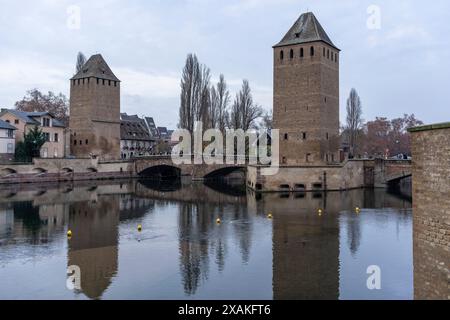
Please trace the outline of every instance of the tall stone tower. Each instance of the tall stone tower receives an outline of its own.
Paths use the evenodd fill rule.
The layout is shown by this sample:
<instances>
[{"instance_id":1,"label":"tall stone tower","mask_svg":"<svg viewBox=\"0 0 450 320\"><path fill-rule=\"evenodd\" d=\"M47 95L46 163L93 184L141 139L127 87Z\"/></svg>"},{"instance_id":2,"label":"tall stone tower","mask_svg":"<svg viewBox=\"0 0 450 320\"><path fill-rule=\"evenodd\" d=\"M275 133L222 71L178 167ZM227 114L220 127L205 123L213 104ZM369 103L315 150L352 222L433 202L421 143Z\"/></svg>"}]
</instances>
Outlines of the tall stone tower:
<instances>
[{"instance_id":1,"label":"tall stone tower","mask_svg":"<svg viewBox=\"0 0 450 320\"><path fill-rule=\"evenodd\" d=\"M108 160L120 159L120 81L113 73L101 55L98 54L91 57L77 74L71 79L70 102L70 142L72 155L81 158L87 158L95 156L101 159Z\"/></svg>"},{"instance_id":2,"label":"tall stone tower","mask_svg":"<svg viewBox=\"0 0 450 320\"><path fill-rule=\"evenodd\" d=\"M312 12L303 13L280 42L274 46L274 128L280 130L280 163L286 165L321 165L338 161L339 109L339 50L332 42Z\"/></svg>"}]
</instances>

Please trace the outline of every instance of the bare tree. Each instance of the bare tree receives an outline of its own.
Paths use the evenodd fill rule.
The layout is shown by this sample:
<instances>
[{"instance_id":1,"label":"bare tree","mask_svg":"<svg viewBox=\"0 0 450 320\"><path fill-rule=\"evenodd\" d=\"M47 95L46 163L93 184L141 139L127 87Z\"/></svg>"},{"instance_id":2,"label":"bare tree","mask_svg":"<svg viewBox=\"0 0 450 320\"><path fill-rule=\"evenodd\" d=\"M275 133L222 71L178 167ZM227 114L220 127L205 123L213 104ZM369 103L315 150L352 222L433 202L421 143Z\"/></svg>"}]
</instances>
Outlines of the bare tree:
<instances>
[{"instance_id":1,"label":"bare tree","mask_svg":"<svg viewBox=\"0 0 450 320\"><path fill-rule=\"evenodd\" d=\"M357 138L358 134L361 129L363 124L362 115L362 107L360 98L356 90L352 88L348 99L347 100L347 119L346 130L348 135L350 151L351 156L354 156L355 149L357 146Z\"/></svg>"},{"instance_id":2,"label":"bare tree","mask_svg":"<svg viewBox=\"0 0 450 320\"><path fill-rule=\"evenodd\" d=\"M195 54L189 54L186 60L185 66L183 70L181 82L181 91L179 117L179 128L186 129L192 133L194 130L195 121L202 121L206 124L209 123L209 117L208 113L210 108L210 103L211 99L210 94L210 69L199 63L199 62Z\"/></svg>"},{"instance_id":3,"label":"bare tree","mask_svg":"<svg viewBox=\"0 0 450 320\"><path fill-rule=\"evenodd\" d=\"M230 121L229 126L234 129L242 129L245 131L251 128L255 128L255 120L262 116L263 112L262 108L258 105L254 103L249 83L246 79L245 81L244 79L242 87L239 93L237 94L231 110L230 117Z\"/></svg>"},{"instance_id":4,"label":"bare tree","mask_svg":"<svg viewBox=\"0 0 450 320\"><path fill-rule=\"evenodd\" d=\"M228 110L228 106L230 101L230 96L224 76L221 73L219 81L216 86L211 88L211 103L210 110L209 114L211 123L211 128L216 128L223 132L225 131L227 123Z\"/></svg>"},{"instance_id":5,"label":"bare tree","mask_svg":"<svg viewBox=\"0 0 450 320\"><path fill-rule=\"evenodd\" d=\"M81 52L79 52L77 56L76 69L76 71L77 73L82 70L83 67L86 62L86 58L84 54Z\"/></svg>"},{"instance_id":6,"label":"bare tree","mask_svg":"<svg viewBox=\"0 0 450 320\"><path fill-rule=\"evenodd\" d=\"M270 130L273 128L273 113L271 109L270 112L265 112L262 118L262 122L261 125L263 129Z\"/></svg>"},{"instance_id":7,"label":"bare tree","mask_svg":"<svg viewBox=\"0 0 450 320\"><path fill-rule=\"evenodd\" d=\"M219 114L219 99L217 91L215 87L216 86L212 86L210 90L210 104L208 113L209 115L209 128L217 128L218 126Z\"/></svg>"},{"instance_id":8,"label":"bare tree","mask_svg":"<svg viewBox=\"0 0 450 320\"><path fill-rule=\"evenodd\" d=\"M198 78L200 90L199 102L199 106L197 108L196 117L196 121L202 121L204 125L205 129L208 129L210 122L210 113L209 115L211 101L210 88L210 81L211 77L210 73L210 69L205 66L201 64L200 67L200 78Z\"/></svg>"},{"instance_id":9,"label":"bare tree","mask_svg":"<svg viewBox=\"0 0 450 320\"><path fill-rule=\"evenodd\" d=\"M195 107L197 103L198 91L198 84L197 79L199 72L199 66L197 57L193 54L189 54L186 60L185 66L183 70L181 84L181 101L179 115L179 127L193 132L194 128L194 123Z\"/></svg>"},{"instance_id":10,"label":"bare tree","mask_svg":"<svg viewBox=\"0 0 450 320\"><path fill-rule=\"evenodd\" d=\"M15 105L16 109L20 111L31 112L49 112L56 118L60 120L66 124L68 123L68 115L69 105L67 97L64 94L60 93L56 95L52 92L48 92L47 95L42 93L37 89L33 89L28 91L25 97L21 100L16 102Z\"/></svg>"}]
</instances>

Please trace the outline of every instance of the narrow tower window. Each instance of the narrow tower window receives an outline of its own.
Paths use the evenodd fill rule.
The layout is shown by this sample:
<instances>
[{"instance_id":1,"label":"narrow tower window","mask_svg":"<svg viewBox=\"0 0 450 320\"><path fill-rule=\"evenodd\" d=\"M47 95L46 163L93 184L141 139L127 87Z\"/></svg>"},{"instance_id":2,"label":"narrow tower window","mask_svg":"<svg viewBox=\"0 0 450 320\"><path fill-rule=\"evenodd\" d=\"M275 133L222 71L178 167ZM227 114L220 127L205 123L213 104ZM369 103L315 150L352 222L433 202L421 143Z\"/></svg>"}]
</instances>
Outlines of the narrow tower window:
<instances>
[{"instance_id":1,"label":"narrow tower window","mask_svg":"<svg viewBox=\"0 0 450 320\"><path fill-rule=\"evenodd\" d=\"M310 49L310 55L313 56L314 56L314 49L313 45Z\"/></svg>"},{"instance_id":2,"label":"narrow tower window","mask_svg":"<svg viewBox=\"0 0 450 320\"><path fill-rule=\"evenodd\" d=\"M302 47L300 50L300 57L304 57L304 50Z\"/></svg>"},{"instance_id":3,"label":"narrow tower window","mask_svg":"<svg viewBox=\"0 0 450 320\"><path fill-rule=\"evenodd\" d=\"M284 50L280 51L280 60L283 60L284 58L284 51L282 51Z\"/></svg>"},{"instance_id":4,"label":"narrow tower window","mask_svg":"<svg viewBox=\"0 0 450 320\"><path fill-rule=\"evenodd\" d=\"M331 51L327 50L327 57L329 60L330 56L330 52Z\"/></svg>"},{"instance_id":5,"label":"narrow tower window","mask_svg":"<svg viewBox=\"0 0 450 320\"><path fill-rule=\"evenodd\" d=\"M326 49L324 46L323 51L323 57L327 56L326 55Z\"/></svg>"},{"instance_id":6,"label":"narrow tower window","mask_svg":"<svg viewBox=\"0 0 450 320\"><path fill-rule=\"evenodd\" d=\"M292 60L294 57L294 52L292 48L290 51L290 59Z\"/></svg>"}]
</instances>

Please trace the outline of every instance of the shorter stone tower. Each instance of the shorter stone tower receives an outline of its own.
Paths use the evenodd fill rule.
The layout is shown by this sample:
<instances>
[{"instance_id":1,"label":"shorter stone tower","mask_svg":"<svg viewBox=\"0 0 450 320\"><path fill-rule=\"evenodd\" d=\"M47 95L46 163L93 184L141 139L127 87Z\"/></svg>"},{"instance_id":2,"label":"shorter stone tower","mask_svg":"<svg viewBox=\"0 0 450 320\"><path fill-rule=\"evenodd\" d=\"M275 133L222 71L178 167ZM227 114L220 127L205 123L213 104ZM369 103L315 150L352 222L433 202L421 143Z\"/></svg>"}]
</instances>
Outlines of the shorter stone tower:
<instances>
[{"instance_id":1,"label":"shorter stone tower","mask_svg":"<svg viewBox=\"0 0 450 320\"><path fill-rule=\"evenodd\" d=\"M339 50L330 39L312 12L303 13L280 42L274 46L274 128L280 130L280 163L286 165L322 165L338 161L339 111Z\"/></svg>"},{"instance_id":2,"label":"shorter stone tower","mask_svg":"<svg viewBox=\"0 0 450 320\"><path fill-rule=\"evenodd\" d=\"M71 79L70 102L70 135L71 153L78 158L82 158L97 157L104 160L111 160L120 159L120 81L113 73L101 55L97 54L92 56L85 64L82 69Z\"/></svg>"}]
</instances>

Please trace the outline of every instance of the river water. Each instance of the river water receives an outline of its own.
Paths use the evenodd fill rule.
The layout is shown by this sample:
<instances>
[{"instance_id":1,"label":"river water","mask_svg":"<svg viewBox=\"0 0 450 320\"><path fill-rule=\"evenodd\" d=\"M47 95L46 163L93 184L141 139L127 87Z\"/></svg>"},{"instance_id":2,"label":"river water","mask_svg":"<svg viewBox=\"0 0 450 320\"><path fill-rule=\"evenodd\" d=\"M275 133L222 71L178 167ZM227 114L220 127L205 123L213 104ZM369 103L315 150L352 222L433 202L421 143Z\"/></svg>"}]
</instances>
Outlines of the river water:
<instances>
[{"instance_id":1,"label":"river water","mask_svg":"<svg viewBox=\"0 0 450 320\"><path fill-rule=\"evenodd\" d=\"M323 193L271 194L257 195L235 184L211 183L133 181L111 182L73 184L0 186L0 299L413 299L413 237L411 201L407 198L381 190L357 190L345 192ZM368 283L370 266L376 266L376 283L380 283L381 289L369 290ZM74 289L68 278L67 269L71 266L78 268ZM72 238L67 237L67 230L72 230Z\"/></svg>"}]
</instances>

